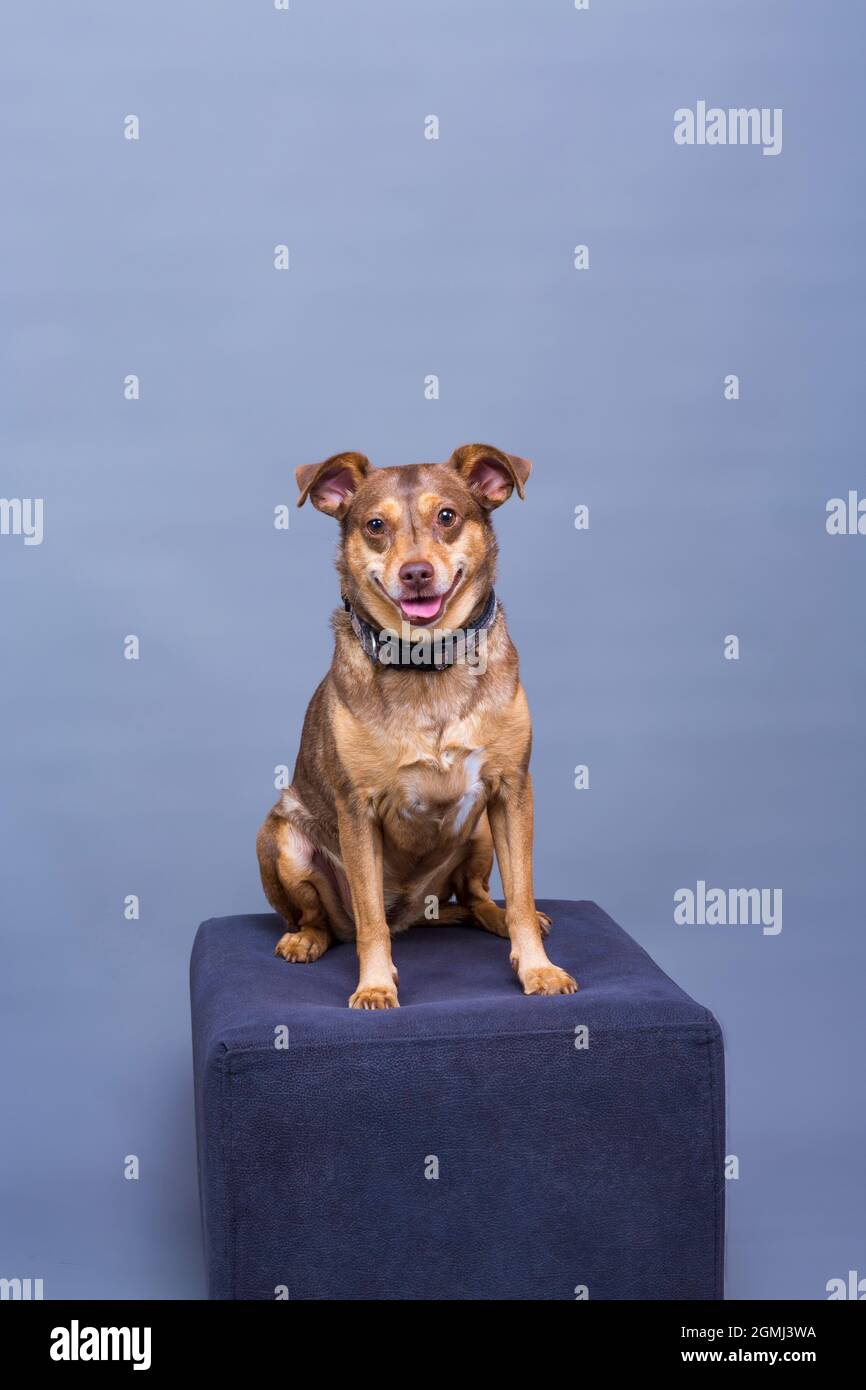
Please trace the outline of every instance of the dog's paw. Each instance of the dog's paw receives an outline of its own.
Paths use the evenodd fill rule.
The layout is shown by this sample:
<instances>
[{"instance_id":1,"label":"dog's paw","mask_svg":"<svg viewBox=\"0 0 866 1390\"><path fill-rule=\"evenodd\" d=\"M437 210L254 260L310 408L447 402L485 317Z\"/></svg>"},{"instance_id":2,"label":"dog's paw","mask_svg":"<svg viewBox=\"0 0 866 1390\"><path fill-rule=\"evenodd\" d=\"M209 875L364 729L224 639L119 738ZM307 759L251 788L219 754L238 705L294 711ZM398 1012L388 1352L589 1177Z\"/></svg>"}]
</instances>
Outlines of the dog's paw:
<instances>
[{"instance_id":1,"label":"dog's paw","mask_svg":"<svg viewBox=\"0 0 866 1390\"><path fill-rule=\"evenodd\" d=\"M368 1010L379 1010L399 1007L396 987L392 985L359 987L349 1000L349 1008Z\"/></svg>"},{"instance_id":2,"label":"dog's paw","mask_svg":"<svg viewBox=\"0 0 866 1390\"><path fill-rule=\"evenodd\" d=\"M317 960L327 948L327 938L325 934L314 929L304 929L284 934L276 945L274 954L281 957L286 961L296 963L311 963Z\"/></svg>"},{"instance_id":3,"label":"dog's paw","mask_svg":"<svg viewBox=\"0 0 866 1390\"><path fill-rule=\"evenodd\" d=\"M546 996L577 993L578 984L567 972L552 964L542 966L532 967L518 973L525 995L542 995Z\"/></svg>"}]
</instances>

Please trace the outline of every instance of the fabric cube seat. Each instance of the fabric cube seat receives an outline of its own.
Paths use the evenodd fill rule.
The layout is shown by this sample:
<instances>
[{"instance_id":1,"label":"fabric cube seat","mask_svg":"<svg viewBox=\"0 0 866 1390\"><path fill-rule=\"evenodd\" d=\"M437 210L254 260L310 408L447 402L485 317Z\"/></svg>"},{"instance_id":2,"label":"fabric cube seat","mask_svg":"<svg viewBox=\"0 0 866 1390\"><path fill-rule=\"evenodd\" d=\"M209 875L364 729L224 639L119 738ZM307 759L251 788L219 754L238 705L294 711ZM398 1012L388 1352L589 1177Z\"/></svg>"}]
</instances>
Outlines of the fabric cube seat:
<instances>
[{"instance_id":1,"label":"fabric cube seat","mask_svg":"<svg viewBox=\"0 0 866 1390\"><path fill-rule=\"evenodd\" d=\"M347 1009L358 976L354 946L336 945L314 964L288 964L273 954L281 923L271 914L213 919L200 926L192 953L191 988L200 1191L210 1296L217 1299L386 1300L716 1299L722 1297L724 1194L723 1040L713 1015L690 999L617 924L592 902L540 902L553 919L548 953L580 981L576 996L524 997L508 964L508 943L473 927L423 925L394 940L394 958L400 974L400 1009L373 1013Z\"/></svg>"}]
</instances>

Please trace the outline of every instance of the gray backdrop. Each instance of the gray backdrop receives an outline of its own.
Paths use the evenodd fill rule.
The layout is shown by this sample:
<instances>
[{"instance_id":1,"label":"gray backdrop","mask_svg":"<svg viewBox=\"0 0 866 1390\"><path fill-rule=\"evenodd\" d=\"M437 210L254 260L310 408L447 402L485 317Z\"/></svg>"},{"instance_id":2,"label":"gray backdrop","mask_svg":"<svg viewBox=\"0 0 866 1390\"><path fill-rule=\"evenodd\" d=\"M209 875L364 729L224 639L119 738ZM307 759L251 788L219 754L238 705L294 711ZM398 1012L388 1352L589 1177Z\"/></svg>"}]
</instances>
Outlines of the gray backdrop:
<instances>
[{"instance_id":1,"label":"gray backdrop","mask_svg":"<svg viewBox=\"0 0 866 1390\"><path fill-rule=\"evenodd\" d=\"M202 1295L185 967L198 920L263 907L253 845L279 763L293 763L304 705L329 661L328 615L336 600L333 524L308 508L275 530L273 508L294 501L293 467L341 449L361 449L380 465L446 457L457 443L482 439L536 460L526 500L499 512L503 597L535 718L538 895L595 898L721 1021L727 1036L729 1139L740 1176L729 1181L728 1296L824 1299L828 1280L866 1269L862 1164L864 536L828 536L826 501L866 485L863 462L864 9L856 0L595 0L582 12L569 0L293 0L287 13L265 0L15 4L3 9L2 495L45 499L43 544L1 535L3 684L2 1277L43 1277L46 1296L186 1297ZM783 150L676 145L673 112L698 103L784 109ZM783 888L784 927L675 925L672 895L702 878L711 886ZM590 789L574 790L575 765L589 766ZM127 375L140 377L140 400L124 399ZM574 529L576 505L590 507L589 530ZM273 268L278 244L289 246L290 270ZM575 245L589 247L589 269L573 268ZM140 638L140 660L124 659L126 636ZM725 399L726 375L739 375L740 399ZM129 894L140 896L140 920L124 919ZM129 1154L140 1158L139 1181L123 1179ZM440 377L439 400L424 398L427 375ZM126 116L139 117L140 139L124 138ZM723 655L730 634L740 637L739 661Z\"/></svg>"}]
</instances>

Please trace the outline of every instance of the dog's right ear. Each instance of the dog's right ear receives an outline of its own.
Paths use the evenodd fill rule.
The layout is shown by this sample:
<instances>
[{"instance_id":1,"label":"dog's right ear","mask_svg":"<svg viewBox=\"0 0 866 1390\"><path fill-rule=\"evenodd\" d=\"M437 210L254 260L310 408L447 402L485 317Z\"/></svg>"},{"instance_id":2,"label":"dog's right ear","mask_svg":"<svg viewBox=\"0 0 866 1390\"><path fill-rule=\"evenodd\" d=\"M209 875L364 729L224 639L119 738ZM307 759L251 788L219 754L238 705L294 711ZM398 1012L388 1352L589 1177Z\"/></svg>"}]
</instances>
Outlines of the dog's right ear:
<instances>
[{"instance_id":1,"label":"dog's right ear","mask_svg":"<svg viewBox=\"0 0 866 1390\"><path fill-rule=\"evenodd\" d=\"M297 505L302 506L308 497L316 508L327 515L341 519L348 511L353 496L359 485L372 469L367 457L357 452L348 452L335 455L321 463L299 466L295 471L295 476L300 492Z\"/></svg>"}]
</instances>

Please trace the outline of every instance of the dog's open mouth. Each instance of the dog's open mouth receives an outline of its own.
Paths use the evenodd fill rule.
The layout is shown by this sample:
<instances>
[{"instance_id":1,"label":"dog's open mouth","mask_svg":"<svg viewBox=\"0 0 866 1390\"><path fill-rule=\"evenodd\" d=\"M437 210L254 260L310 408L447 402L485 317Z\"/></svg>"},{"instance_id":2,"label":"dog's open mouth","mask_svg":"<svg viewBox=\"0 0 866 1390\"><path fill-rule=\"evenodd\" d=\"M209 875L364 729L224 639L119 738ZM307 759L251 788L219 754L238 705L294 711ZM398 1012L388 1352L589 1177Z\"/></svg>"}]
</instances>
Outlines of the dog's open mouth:
<instances>
[{"instance_id":1,"label":"dog's open mouth","mask_svg":"<svg viewBox=\"0 0 866 1390\"><path fill-rule=\"evenodd\" d=\"M448 600L454 591L462 576L462 570L458 570L453 581L446 591L439 593L420 593L401 595L397 601L404 618L417 626L426 626L436 621L441 614Z\"/></svg>"}]
</instances>

